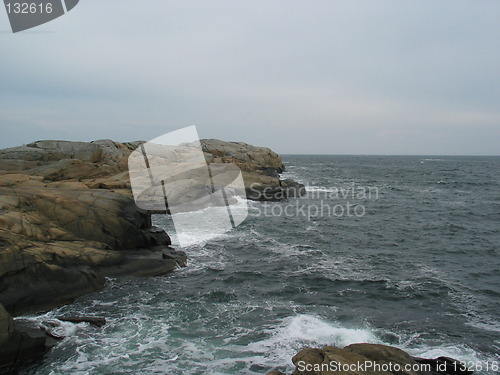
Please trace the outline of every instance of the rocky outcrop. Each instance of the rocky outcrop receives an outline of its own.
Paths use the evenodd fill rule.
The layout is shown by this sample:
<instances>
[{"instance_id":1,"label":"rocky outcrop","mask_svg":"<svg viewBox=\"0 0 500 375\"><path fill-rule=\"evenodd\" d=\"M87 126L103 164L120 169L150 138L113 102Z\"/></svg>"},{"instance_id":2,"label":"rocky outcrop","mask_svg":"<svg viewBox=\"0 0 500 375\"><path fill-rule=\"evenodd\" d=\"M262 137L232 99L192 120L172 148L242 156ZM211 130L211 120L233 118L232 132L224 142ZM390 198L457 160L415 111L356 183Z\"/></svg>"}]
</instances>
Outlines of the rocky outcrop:
<instances>
[{"instance_id":1,"label":"rocky outcrop","mask_svg":"<svg viewBox=\"0 0 500 375\"><path fill-rule=\"evenodd\" d=\"M152 259L150 252L144 252L144 257L128 254L126 250L148 249L162 245L166 247L171 243L167 233L152 228L149 215L135 208L132 199L112 191L90 189L75 182L73 188L60 189L49 184L38 186L29 182L0 187L1 226L0 233L1 248L0 253L0 300L9 311L16 315L26 311L48 309L68 302L80 295L104 287L104 277L116 273L122 265L129 273L140 272L159 274L174 270L177 263L173 260L162 258L161 252L157 252L157 259ZM130 269L130 263L136 263L136 269ZM143 262L136 262L140 258Z\"/></svg>"},{"instance_id":2,"label":"rocky outcrop","mask_svg":"<svg viewBox=\"0 0 500 375\"><path fill-rule=\"evenodd\" d=\"M321 349L309 348L303 349L293 357L292 361L296 368L292 375L328 375L339 374L362 375L471 375L473 371L463 371L459 361L445 357L434 359L424 359L412 357L402 350L391 346L376 344L359 343L347 346L342 349L332 346L328 346ZM286 375L278 370L274 370L267 375Z\"/></svg>"},{"instance_id":3,"label":"rocky outcrop","mask_svg":"<svg viewBox=\"0 0 500 375\"><path fill-rule=\"evenodd\" d=\"M14 316L27 312L45 310L70 302L78 296L103 288L106 277L122 276L149 276L167 273L179 266L186 266L187 258L185 253L170 248L170 238L163 230L152 226L150 212L139 209L133 201L128 170L128 157L142 142L118 143L107 139L93 142L39 141L23 146L0 150L0 301L3 305L0 310L0 363L14 365L44 353L49 345L45 334L38 328L22 322L13 322L8 313ZM208 163L235 163L243 170L247 192L268 190L274 192L263 198L249 194L252 199L284 199L292 194L293 183L279 180L279 174L284 168L279 156L270 150L244 144L211 140L202 142Z\"/></svg>"},{"instance_id":4,"label":"rocky outcrop","mask_svg":"<svg viewBox=\"0 0 500 375\"><path fill-rule=\"evenodd\" d=\"M79 316L63 316L53 319L40 322L23 318L19 318L13 319L0 303L0 374L9 374L16 373L20 365L24 365L38 359L65 337L54 331L54 328L59 327L61 322L82 323L87 323L99 328L106 324L106 319L101 317Z\"/></svg>"},{"instance_id":5,"label":"rocky outcrop","mask_svg":"<svg viewBox=\"0 0 500 375\"><path fill-rule=\"evenodd\" d=\"M163 256L162 251L170 245L170 238L165 232L152 226L149 213L139 210L134 204L129 187L127 168L127 156L140 143L117 143L106 140L89 143L58 141L40 141L27 145L0 151L0 301L11 314L18 315L27 311L46 310L69 302L80 295L100 289L104 286L106 276L129 275L145 276L162 274L174 270L180 263L185 266L185 254L177 254L177 258Z\"/></svg>"},{"instance_id":6,"label":"rocky outcrop","mask_svg":"<svg viewBox=\"0 0 500 375\"><path fill-rule=\"evenodd\" d=\"M280 180L279 176L285 169L280 156L267 147L257 147L241 142L227 142L214 139L205 139L200 141L208 163L231 163L236 165L241 169L245 185L246 193L248 199L265 201L282 200L292 197L297 197L305 194L305 186L292 180Z\"/></svg>"},{"instance_id":7,"label":"rocky outcrop","mask_svg":"<svg viewBox=\"0 0 500 375\"><path fill-rule=\"evenodd\" d=\"M171 271L178 265L186 266L186 254L168 248L171 239L162 229L152 227L149 212L138 209L132 198L128 169L128 156L143 142L119 143L107 139L93 142L41 141L0 151L0 301L11 314L18 315L28 311L49 309L68 302L80 295L102 288L107 276L126 275L156 275ZM249 199L273 200L301 194L299 185L289 180L280 181L279 174L285 169L280 157L268 148L256 147L243 143L203 140L202 147L209 163L233 163L239 166L243 173Z\"/></svg>"},{"instance_id":8,"label":"rocky outcrop","mask_svg":"<svg viewBox=\"0 0 500 375\"><path fill-rule=\"evenodd\" d=\"M28 321L14 321L0 303L0 373L12 373L11 369L16 366L41 357L44 353L56 344L57 340L52 337L39 327Z\"/></svg>"},{"instance_id":9,"label":"rocky outcrop","mask_svg":"<svg viewBox=\"0 0 500 375\"><path fill-rule=\"evenodd\" d=\"M89 323L89 324L97 327L101 327L105 325L106 323L106 319L102 317L77 316L60 316L55 318L58 319L56 320L67 322L76 323L74 324L81 323Z\"/></svg>"}]
</instances>

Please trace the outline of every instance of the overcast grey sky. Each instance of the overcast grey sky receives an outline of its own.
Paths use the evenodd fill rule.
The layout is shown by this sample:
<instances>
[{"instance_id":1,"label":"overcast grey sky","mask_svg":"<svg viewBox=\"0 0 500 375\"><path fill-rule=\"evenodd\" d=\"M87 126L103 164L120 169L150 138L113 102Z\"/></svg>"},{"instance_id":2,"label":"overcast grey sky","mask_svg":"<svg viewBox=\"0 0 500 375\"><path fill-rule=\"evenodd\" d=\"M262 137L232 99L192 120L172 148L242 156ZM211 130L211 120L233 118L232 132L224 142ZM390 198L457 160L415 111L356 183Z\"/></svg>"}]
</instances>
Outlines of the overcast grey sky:
<instances>
[{"instance_id":1,"label":"overcast grey sky","mask_svg":"<svg viewBox=\"0 0 500 375\"><path fill-rule=\"evenodd\" d=\"M241 141L270 147L281 153L372 154L500 154L500 0L463 1L397 0L390 1L278 0L209 0L143 1L121 0L82 0L71 12L51 22L26 32L12 35L5 10L0 9L0 147L9 147L41 139L92 140L106 138L117 140L148 140L181 127L196 124L201 137Z\"/></svg>"}]
</instances>

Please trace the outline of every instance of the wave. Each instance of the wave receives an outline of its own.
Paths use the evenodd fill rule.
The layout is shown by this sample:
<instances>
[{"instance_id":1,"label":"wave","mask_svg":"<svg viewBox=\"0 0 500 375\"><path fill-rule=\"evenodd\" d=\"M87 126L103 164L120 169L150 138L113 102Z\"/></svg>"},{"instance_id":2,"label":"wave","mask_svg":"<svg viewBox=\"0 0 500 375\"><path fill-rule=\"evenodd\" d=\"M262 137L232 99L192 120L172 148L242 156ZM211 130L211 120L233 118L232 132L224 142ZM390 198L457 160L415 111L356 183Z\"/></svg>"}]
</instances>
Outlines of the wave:
<instances>
[{"instance_id":1,"label":"wave","mask_svg":"<svg viewBox=\"0 0 500 375\"><path fill-rule=\"evenodd\" d=\"M297 347L304 345L318 346L325 345L331 345L343 347L353 343L365 342L372 343L381 343L374 333L367 329L346 328L338 324L332 323L313 315L302 314L285 318L278 327L268 330L270 337L261 341L250 344L246 347L250 349L258 351L268 351L276 348Z\"/></svg>"},{"instance_id":2,"label":"wave","mask_svg":"<svg viewBox=\"0 0 500 375\"><path fill-rule=\"evenodd\" d=\"M188 249L196 245L204 245L210 241L223 238L231 235L232 231L224 233L214 233L212 225L204 227L203 223L200 219L200 217L210 218L220 214L222 218L227 218L227 206L213 207L176 214L181 218L183 223L185 224L190 222L189 218L193 218L192 222L193 224L192 228L186 228L181 232L177 232L173 221L170 215L164 214L156 214L152 215L152 219L153 225L160 227L166 231L171 238L172 245L179 247L182 242L183 247ZM238 217L243 217L250 208L245 198L237 197L235 203L230 205L232 215Z\"/></svg>"},{"instance_id":3,"label":"wave","mask_svg":"<svg viewBox=\"0 0 500 375\"><path fill-rule=\"evenodd\" d=\"M411 336L405 340L404 334L373 329L370 325L350 326L312 314L296 314L285 317L273 324L269 322L257 328L239 327L235 325L232 329L232 334L225 337L217 335L210 339L198 337L196 331L189 334L189 326L177 333L177 327L186 318L181 315L168 315L161 319L155 318L145 310L132 312L129 316L110 318L107 325L100 331L84 323L77 324L60 322L63 333L68 337L51 352L43 368L34 368L24 374L46 374L63 372L82 375L93 373L96 368L106 373L123 371L128 372L138 371L144 374L167 373L180 375L188 372L194 374L261 374L275 367L283 368L297 352L305 347L317 347L330 346L343 347L356 343L369 343L395 345L415 356L430 358L445 356L475 362L487 360L466 345L428 345L418 341L419 334ZM54 312L30 318L36 320L54 319ZM261 306L240 306L243 312L262 310ZM388 342L388 338L400 337L399 342ZM286 371L292 371L292 367L288 365ZM211 324L206 321L194 324ZM222 311L226 311L227 306L221 306ZM272 309L279 306L268 306Z\"/></svg>"}]
</instances>

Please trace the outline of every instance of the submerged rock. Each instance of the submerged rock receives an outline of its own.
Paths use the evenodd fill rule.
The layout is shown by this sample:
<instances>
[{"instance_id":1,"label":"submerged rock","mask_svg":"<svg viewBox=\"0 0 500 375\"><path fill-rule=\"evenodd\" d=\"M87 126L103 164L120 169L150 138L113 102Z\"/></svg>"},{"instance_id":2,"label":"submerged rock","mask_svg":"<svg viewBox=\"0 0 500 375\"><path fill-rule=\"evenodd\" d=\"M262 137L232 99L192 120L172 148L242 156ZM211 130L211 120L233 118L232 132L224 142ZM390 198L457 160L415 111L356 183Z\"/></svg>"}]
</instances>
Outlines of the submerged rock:
<instances>
[{"instance_id":1,"label":"submerged rock","mask_svg":"<svg viewBox=\"0 0 500 375\"><path fill-rule=\"evenodd\" d=\"M77 316L59 316L55 318L61 321L69 322L77 324L78 323L88 323L97 327L101 327L105 325L106 323L106 319L102 317Z\"/></svg>"}]
</instances>

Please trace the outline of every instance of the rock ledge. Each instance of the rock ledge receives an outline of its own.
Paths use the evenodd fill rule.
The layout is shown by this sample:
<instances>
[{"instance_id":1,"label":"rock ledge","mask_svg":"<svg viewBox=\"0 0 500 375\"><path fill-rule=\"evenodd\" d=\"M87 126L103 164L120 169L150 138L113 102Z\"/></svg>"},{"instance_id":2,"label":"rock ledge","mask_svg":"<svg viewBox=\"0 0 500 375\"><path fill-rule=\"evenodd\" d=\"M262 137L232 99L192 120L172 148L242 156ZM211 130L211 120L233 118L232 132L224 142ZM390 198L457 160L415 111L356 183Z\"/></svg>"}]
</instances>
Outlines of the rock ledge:
<instances>
[{"instance_id":1,"label":"rock ledge","mask_svg":"<svg viewBox=\"0 0 500 375\"><path fill-rule=\"evenodd\" d=\"M338 374L361 375L469 375L474 372L464 370L460 362L452 358L442 357L434 359L425 359L413 357L399 348L378 344L359 343L350 345L342 349L331 346L326 346L321 349L313 348L307 348L302 350L293 357L292 361L296 367L292 375L331 375ZM273 370L266 375L286 375L278 370Z\"/></svg>"}]
</instances>

